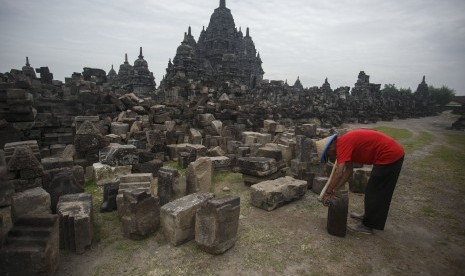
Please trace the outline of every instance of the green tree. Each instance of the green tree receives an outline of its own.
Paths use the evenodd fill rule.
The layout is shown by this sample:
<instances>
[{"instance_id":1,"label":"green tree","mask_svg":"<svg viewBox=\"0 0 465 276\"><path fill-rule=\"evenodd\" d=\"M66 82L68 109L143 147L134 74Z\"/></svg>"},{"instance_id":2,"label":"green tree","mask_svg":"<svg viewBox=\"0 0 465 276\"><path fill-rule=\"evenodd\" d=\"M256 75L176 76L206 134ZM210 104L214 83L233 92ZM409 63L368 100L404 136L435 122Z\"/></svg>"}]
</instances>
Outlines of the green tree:
<instances>
[{"instance_id":1,"label":"green tree","mask_svg":"<svg viewBox=\"0 0 465 276\"><path fill-rule=\"evenodd\" d=\"M451 101L452 101L455 95L455 91L443 85L441 88L436 88L432 86L429 86L428 91L429 89L430 98L436 103L441 106L443 106L447 104Z\"/></svg>"}]
</instances>

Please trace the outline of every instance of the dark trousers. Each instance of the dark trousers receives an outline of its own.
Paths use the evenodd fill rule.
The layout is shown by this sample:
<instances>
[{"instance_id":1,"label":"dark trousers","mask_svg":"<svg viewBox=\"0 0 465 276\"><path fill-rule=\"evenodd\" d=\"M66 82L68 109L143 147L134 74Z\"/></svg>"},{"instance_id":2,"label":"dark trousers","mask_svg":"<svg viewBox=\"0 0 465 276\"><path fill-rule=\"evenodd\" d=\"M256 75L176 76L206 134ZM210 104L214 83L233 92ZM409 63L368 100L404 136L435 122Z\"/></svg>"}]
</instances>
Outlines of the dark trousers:
<instances>
[{"instance_id":1,"label":"dark trousers","mask_svg":"<svg viewBox=\"0 0 465 276\"><path fill-rule=\"evenodd\" d=\"M385 223L387 218L393 193L403 164L404 156L402 158L392 164L384 165L374 165L372 171L371 175L366 188L364 204L365 212L363 222L365 226L380 230L384 230Z\"/></svg>"}]
</instances>

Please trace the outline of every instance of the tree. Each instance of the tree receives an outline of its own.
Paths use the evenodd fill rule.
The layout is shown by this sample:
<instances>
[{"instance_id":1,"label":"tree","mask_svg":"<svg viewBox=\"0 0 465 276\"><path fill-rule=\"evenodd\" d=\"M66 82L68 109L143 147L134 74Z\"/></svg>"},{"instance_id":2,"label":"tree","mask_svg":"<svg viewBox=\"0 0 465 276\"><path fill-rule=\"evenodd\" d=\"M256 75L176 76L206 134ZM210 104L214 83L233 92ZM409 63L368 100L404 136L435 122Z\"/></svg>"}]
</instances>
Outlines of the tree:
<instances>
[{"instance_id":1,"label":"tree","mask_svg":"<svg viewBox=\"0 0 465 276\"><path fill-rule=\"evenodd\" d=\"M428 91L429 89L430 98L437 104L441 106L443 106L447 104L451 101L452 101L455 95L455 91L443 85L441 88L436 88L432 86L429 86Z\"/></svg>"}]
</instances>

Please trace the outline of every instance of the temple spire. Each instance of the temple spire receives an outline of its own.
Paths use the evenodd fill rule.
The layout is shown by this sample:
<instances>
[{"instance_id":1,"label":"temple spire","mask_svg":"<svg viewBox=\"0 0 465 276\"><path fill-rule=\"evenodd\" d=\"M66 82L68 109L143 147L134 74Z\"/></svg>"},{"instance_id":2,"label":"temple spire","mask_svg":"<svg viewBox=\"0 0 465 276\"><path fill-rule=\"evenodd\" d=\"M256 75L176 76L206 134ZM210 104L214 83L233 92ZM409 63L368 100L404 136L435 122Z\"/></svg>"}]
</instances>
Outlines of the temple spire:
<instances>
[{"instance_id":1,"label":"temple spire","mask_svg":"<svg viewBox=\"0 0 465 276\"><path fill-rule=\"evenodd\" d=\"M26 66L30 66L30 65L28 57L26 57Z\"/></svg>"},{"instance_id":2,"label":"temple spire","mask_svg":"<svg viewBox=\"0 0 465 276\"><path fill-rule=\"evenodd\" d=\"M191 26L189 26L188 31L188 36L191 36Z\"/></svg>"},{"instance_id":3,"label":"temple spire","mask_svg":"<svg viewBox=\"0 0 465 276\"><path fill-rule=\"evenodd\" d=\"M123 63L128 64L128 57L126 52L125 55L125 62Z\"/></svg>"},{"instance_id":4,"label":"temple spire","mask_svg":"<svg viewBox=\"0 0 465 276\"><path fill-rule=\"evenodd\" d=\"M140 47L140 51L139 58L142 59L143 59L142 48L143 47Z\"/></svg>"},{"instance_id":5,"label":"temple spire","mask_svg":"<svg viewBox=\"0 0 465 276\"><path fill-rule=\"evenodd\" d=\"M220 8L226 8L226 0L220 0Z\"/></svg>"},{"instance_id":6,"label":"temple spire","mask_svg":"<svg viewBox=\"0 0 465 276\"><path fill-rule=\"evenodd\" d=\"M247 27L246 32L246 37L249 37L249 27Z\"/></svg>"}]
</instances>

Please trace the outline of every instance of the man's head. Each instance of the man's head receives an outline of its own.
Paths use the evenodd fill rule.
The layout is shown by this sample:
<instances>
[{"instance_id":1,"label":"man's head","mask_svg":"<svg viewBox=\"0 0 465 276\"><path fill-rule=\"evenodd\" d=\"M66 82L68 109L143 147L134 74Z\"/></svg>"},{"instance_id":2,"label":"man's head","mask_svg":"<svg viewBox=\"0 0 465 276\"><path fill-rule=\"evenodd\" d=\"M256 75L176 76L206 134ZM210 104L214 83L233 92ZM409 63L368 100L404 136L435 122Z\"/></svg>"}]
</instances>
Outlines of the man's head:
<instances>
[{"instance_id":1,"label":"man's head","mask_svg":"<svg viewBox=\"0 0 465 276\"><path fill-rule=\"evenodd\" d=\"M317 141L316 140L315 144L320 162L324 163L328 161L328 159L334 160L336 157L336 143L337 135L335 134L333 135Z\"/></svg>"}]
</instances>

